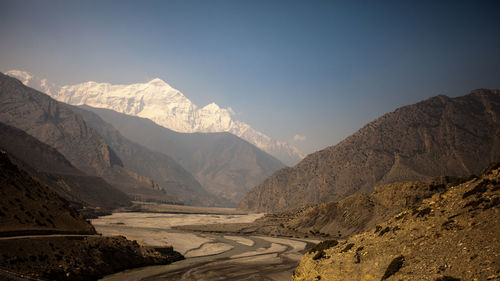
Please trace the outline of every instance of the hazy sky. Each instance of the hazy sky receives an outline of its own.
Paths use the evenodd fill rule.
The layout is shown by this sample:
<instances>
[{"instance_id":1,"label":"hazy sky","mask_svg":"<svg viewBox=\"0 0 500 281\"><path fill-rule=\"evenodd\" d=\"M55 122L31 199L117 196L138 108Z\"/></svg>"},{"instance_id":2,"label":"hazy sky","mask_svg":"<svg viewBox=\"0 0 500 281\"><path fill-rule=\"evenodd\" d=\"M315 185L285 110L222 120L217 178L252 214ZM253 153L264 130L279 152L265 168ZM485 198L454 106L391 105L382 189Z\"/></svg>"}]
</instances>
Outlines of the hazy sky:
<instances>
[{"instance_id":1,"label":"hazy sky","mask_svg":"<svg viewBox=\"0 0 500 281\"><path fill-rule=\"evenodd\" d=\"M223 107L232 107L237 113L236 118L272 137L292 143L307 153L335 144L368 122L399 107L439 94L454 96L463 95L476 88L500 88L500 1L258 1L98 1L0 0L0 71L15 69L24 70L59 84L72 84L91 80L100 82L121 83L145 82L157 76L181 91L200 107L213 101Z\"/></svg>"}]
</instances>

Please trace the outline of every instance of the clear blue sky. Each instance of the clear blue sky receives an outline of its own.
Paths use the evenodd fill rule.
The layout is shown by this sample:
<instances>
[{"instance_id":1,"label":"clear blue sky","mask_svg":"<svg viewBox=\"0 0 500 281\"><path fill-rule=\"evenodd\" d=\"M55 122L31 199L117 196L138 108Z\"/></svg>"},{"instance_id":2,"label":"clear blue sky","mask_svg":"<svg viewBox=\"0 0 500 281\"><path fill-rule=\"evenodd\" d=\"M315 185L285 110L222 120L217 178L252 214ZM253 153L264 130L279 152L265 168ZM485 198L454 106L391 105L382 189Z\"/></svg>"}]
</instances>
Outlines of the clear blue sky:
<instances>
[{"instance_id":1,"label":"clear blue sky","mask_svg":"<svg viewBox=\"0 0 500 281\"><path fill-rule=\"evenodd\" d=\"M14 69L25 70L59 84L71 84L90 80L114 83L144 82L157 76L181 91L197 105L202 106L213 101L224 107L231 107L238 113L237 118L272 137L291 142L307 153L335 144L368 122L396 108L439 94L454 96L463 95L475 88L500 88L500 1L255 1L50 1L0 0L0 72ZM291 139L298 133L308 138L300 143Z\"/></svg>"}]
</instances>

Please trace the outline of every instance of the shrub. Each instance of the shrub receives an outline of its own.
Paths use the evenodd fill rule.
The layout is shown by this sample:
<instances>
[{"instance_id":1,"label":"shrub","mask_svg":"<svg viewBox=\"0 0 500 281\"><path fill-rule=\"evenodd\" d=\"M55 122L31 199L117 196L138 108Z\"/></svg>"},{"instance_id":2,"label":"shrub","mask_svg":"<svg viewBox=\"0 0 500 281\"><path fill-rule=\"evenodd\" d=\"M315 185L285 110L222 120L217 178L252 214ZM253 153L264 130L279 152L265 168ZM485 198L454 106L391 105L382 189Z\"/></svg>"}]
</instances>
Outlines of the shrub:
<instances>
[{"instance_id":1,"label":"shrub","mask_svg":"<svg viewBox=\"0 0 500 281\"><path fill-rule=\"evenodd\" d=\"M384 229L380 231L379 236L381 236L385 234L385 233L390 231L390 227L388 227L384 228Z\"/></svg>"},{"instance_id":2,"label":"shrub","mask_svg":"<svg viewBox=\"0 0 500 281\"><path fill-rule=\"evenodd\" d=\"M402 255L393 259L389 265L388 266L384 274L381 279L381 281L386 279L393 275L394 274L399 271L402 266L404 261L404 257Z\"/></svg>"},{"instance_id":3,"label":"shrub","mask_svg":"<svg viewBox=\"0 0 500 281\"><path fill-rule=\"evenodd\" d=\"M321 251L318 251L312 259L315 260L321 259L325 257L326 255L324 251L323 250L319 250Z\"/></svg>"},{"instance_id":4,"label":"shrub","mask_svg":"<svg viewBox=\"0 0 500 281\"><path fill-rule=\"evenodd\" d=\"M442 276L444 277L440 277L435 280L436 281L461 281L461 279L452 277L450 276Z\"/></svg>"},{"instance_id":5,"label":"shrub","mask_svg":"<svg viewBox=\"0 0 500 281\"><path fill-rule=\"evenodd\" d=\"M343 253L349 251L354 245L353 243L349 243L349 245L348 243L342 251L341 249L341 253Z\"/></svg>"},{"instance_id":6,"label":"shrub","mask_svg":"<svg viewBox=\"0 0 500 281\"><path fill-rule=\"evenodd\" d=\"M462 199L464 199L472 195L479 193L483 193L487 190L487 186L490 182L490 180L486 179L479 183L472 189L468 191L463 194Z\"/></svg>"},{"instance_id":7,"label":"shrub","mask_svg":"<svg viewBox=\"0 0 500 281\"><path fill-rule=\"evenodd\" d=\"M326 240L319 243L311 249L310 248L309 253L317 252L318 251L322 251L333 247L339 244L337 240Z\"/></svg>"},{"instance_id":8,"label":"shrub","mask_svg":"<svg viewBox=\"0 0 500 281\"><path fill-rule=\"evenodd\" d=\"M429 214L430 214L431 210L431 208L427 207L425 208L424 209L415 211L415 212L417 215L417 217L423 217Z\"/></svg>"}]
</instances>

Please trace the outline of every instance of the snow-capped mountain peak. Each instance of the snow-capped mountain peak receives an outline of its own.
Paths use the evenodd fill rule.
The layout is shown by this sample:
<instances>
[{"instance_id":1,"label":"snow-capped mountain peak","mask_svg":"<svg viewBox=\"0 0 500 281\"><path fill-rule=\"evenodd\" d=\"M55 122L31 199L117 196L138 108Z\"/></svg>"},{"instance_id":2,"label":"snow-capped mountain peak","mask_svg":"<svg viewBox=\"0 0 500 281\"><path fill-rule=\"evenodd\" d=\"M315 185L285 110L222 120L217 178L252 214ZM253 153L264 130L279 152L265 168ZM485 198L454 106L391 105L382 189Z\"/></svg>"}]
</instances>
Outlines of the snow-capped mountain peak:
<instances>
[{"instance_id":1,"label":"snow-capped mountain peak","mask_svg":"<svg viewBox=\"0 0 500 281\"><path fill-rule=\"evenodd\" d=\"M21 81L24 85L28 84L33 78L34 77L27 72L18 70L11 70L5 73L5 74L10 76L15 77Z\"/></svg>"},{"instance_id":2,"label":"snow-capped mountain peak","mask_svg":"<svg viewBox=\"0 0 500 281\"><path fill-rule=\"evenodd\" d=\"M222 108L213 102L203 107L199 108L194 104L179 91L171 86L160 78L156 78L146 83L140 83L125 85L115 85L108 83L100 83L91 81L73 85L68 85L59 87L35 77L24 71L13 70L5 73L19 79L26 85L40 90L48 94L57 100L74 105L86 105L94 107L111 109L118 112L150 119L159 125L176 131L189 133L196 132L229 132L246 140L279 159L287 165L296 165L304 156L300 151L287 143L272 139L243 122L233 119L234 113L231 108Z\"/></svg>"},{"instance_id":3,"label":"snow-capped mountain peak","mask_svg":"<svg viewBox=\"0 0 500 281\"><path fill-rule=\"evenodd\" d=\"M146 84L152 85L158 87L164 87L173 88L170 85L161 79L159 78L155 78L153 79Z\"/></svg>"},{"instance_id":4,"label":"snow-capped mountain peak","mask_svg":"<svg viewBox=\"0 0 500 281\"><path fill-rule=\"evenodd\" d=\"M208 111L211 112L217 112L221 110L221 108L215 103L213 102L209 104L202 108L202 110Z\"/></svg>"}]
</instances>

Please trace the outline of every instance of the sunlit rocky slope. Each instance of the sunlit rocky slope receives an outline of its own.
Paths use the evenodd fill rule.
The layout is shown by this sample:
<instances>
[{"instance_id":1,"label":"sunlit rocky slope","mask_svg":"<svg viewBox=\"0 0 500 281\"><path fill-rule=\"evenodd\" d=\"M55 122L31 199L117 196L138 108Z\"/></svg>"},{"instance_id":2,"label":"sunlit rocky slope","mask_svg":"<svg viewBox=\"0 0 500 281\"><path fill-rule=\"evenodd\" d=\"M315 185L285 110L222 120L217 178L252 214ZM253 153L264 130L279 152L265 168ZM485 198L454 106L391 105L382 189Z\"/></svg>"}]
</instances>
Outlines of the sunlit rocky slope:
<instances>
[{"instance_id":1,"label":"sunlit rocky slope","mask_svg":"<svg viewBox=\"0 0 500 281\"><path fill-rule=\"evenodd\" d=\"M366 231L373 228L378 224L388 219L401 211L418 206L425 199L430 197L435 194L443 191L448 187L452 186L470 179L470 177L442 177L424 182L401 182L376 186L373 193L367 194L360 192L349 196L339 201L334 201L322 203L305 208L299 209L284 225L286 228L310 235L319 235L342 239Z\"/></svg>"},{"instance_id":2,"label":"sunlit rocky slope","mask_svg":"<svg viewBox=\"0 0 500 281\"><path fill-rule=\"evenodd\" d=\"M335 241L325 242L304 255L299 266L294 273L293 280L420 280L443 281L470 280L496 280L500 278L500 263L498 256L500 245L498 241L500 212L499 206L500 200L500 163L493 165L481 176L438 192L415 207L405 210L365 232L338 243Z\"/></svg>"},{"instance_id":3,"label":"sunlit rocky slope","mask_svg":"<svg viewBox=\"0 0 500 281\"><path fill-rule=\"evenodd\" d=\"M277 172L256 187L243 198L239 205L241 209L258 211L275 212L298 207L304 204L324 202L338 200L360 191L371 192L374 185L411 180L424 180L439 176L463 176L478 173L500 154L500 90L478 89L463 97L451 98L440 95L412 105L405 106L385 115L370 123L348 138L336 145L310 155L293 168L285 168Z\"/></svg>"}]
</instances>

